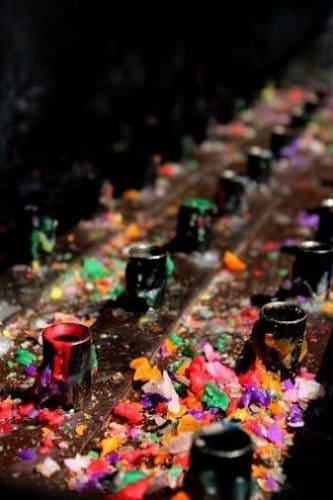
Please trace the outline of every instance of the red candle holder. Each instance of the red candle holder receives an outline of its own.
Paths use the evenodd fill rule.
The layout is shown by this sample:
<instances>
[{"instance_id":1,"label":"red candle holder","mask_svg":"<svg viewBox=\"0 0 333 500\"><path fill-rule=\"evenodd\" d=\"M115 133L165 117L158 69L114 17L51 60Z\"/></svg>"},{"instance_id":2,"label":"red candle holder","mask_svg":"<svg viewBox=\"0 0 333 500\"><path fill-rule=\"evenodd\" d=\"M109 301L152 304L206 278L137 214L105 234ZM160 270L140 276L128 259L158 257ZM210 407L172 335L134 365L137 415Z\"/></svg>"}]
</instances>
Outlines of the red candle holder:
<instances>
[{"instance_id":1,"label":"red candle holder","mask_svg":"<svg viewBox=\"0 0 333 500\"><path fill-rule=\"evenodd\" d=\"M62 406L67 407L71 407L75 410L82 410L88 403L91 398L91 392L92 372L96 365L96 359L95 350L92 341L92 336L90 331L85 325L77 323L57 323L48 327L43 330L43 369L49 369L52 383L57 385L59 396Z\"/></svg>"}]
</instances>

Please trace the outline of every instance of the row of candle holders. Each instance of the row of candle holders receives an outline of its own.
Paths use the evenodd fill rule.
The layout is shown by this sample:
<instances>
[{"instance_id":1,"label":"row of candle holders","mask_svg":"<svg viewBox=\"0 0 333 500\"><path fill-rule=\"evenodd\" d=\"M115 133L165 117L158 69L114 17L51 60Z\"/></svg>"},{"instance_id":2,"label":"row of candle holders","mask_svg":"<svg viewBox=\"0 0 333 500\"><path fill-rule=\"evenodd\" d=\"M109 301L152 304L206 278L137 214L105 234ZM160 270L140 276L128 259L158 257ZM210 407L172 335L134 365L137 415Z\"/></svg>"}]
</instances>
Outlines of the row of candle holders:
<instances>
[{"instance_id":1,"label":"row of candle holders","mask_svg":"<svg viewBox=\"0 0 333 500\"><path fill-rule=\"evenodd\" d=\"M294 256L291 283L283 283L274 296L266 296L267 303L261 306L259 318L251 331L250 348L254 357L258 356L268 369L279 372L282 377L293 377L305 356L307 351L305 332L307 314L298 304L284 300L301 295L314 298L319 301L325 300L329 293L333 261L333 197L324 200L318 209L314 211L319 215L319 224L314 241L305 241L296 246L283 247L281 250ZM230 500L249 499L253 491L251 476L253 453L253 444L248 434L238 428L221 423L206 428L194 435L190 458L190 466L185 483L194 499L210 498ZM304 108L293 113L289 130L282 127L275 127L271 137L271 153L255 147L250 150L248 157L248 177L258 182L267 182L271 173L271 162L272 156L278 160L281 156L281 150L289 143L293 136L293 129L301 128L306 124L309 114L317 109L317 102L307 102ZM244 181L231 171L226 171L220 175L220 192L217 197L222 213L241 212L244 204L241 200L244 193Z\"/></svg>"},{"instance_id":2,"label":"row of candle holders","mask_svg":"<svg viewBox=\"0 0 333 500\"><path fill-rule=\"evenodd\" d=\"M240 176L231 170L224 170L219 177L215 202L201 198L191 198L183 201L178 212L176 234L173 240L163 247L144 244L131 247L125 273L127 305L141 303L143 311L150 307L156 308L162 305L167 283L167 265L168 253L177 252L191 253L204 251L209 247L214 219L225 214L242 214L246 207L246 191L248 182L267 183L271 175L273 158L281 158L281 150L295 137L295 131L306 124L309 114L317 108L317 102L307 102L303 110L297 110L293 113L289 128L275 127L271 136L271 152L254 146L248 152L246 177ZM306 241L296 246L285 247L281 249L294 256L291 283L282 283L274 296L267 296L251 335L251 347L255 356L259 356L267 368L278 371L282 376L293 376L306 353L305 327L307 318L305 311L295 303L285 301L298 295L313 296L318 300L326 300L329 291L333 259L333 198L323 201L318 210L319 224L315 241ZM190 468L185 483L192 493L192 498L248 499L252 490L251 473L253 447L250 436L237 427L219 423L202 430L194 435L190 458ZM43 333L43 353L44 359L35 391L40 391L47 378L54 395L63 406L81 410L88 404L91 396L91 378L97 362L91 333L83 324L59 323L46 328Z\"/></svg>"}]
</instances>

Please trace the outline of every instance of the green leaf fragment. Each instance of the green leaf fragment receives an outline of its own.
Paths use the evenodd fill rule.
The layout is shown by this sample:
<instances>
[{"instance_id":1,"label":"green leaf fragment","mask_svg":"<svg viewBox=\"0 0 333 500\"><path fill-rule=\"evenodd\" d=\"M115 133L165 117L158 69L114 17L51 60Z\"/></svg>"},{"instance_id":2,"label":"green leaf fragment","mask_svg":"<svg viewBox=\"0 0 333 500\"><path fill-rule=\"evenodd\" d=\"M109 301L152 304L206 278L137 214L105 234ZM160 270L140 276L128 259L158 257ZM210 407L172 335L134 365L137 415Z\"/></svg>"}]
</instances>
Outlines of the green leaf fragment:
<instances>
[{"instance_id":1,"label":"green leaf fragment","mask_svg":"<svg viewBox=\"0 0 333 500\"><path fill-rule=\"evenodd\" d=\"M179 477L183 470L181 466L177 465L170 468L168 472L170 477L173 479L177 479Z\"/></svg>"},{"instance_id":2,"label":"green leaf fragment","mask_svg":"<svg viewBox=\"0 0 333 500\"><path fill-rule=\"evenodd\" d=\"M279 257L279 252L277 251L272 251L268 253L267 256L270 261L276 261Z\"/></svg>"},{"instance_id":3,"label":"green leaf fragment","mask_svg":"<svg viewBox=\"0 0 333 500\"><path fill-rule=\"evenodd\" d=\"M180 367L183 363L182 361L174 361L176 362L172 362L169 366L169 367L167 368L173 372L177 372Z\"/></svg>"},{"instance_id":4,"label":"green leaf fragment","mask_svg":"<svg viewBox=\"0 0 333 500\"><path fill-rule=\"evenodd\" d=\"M122 285L118 284L108 293L108 298L109 296L112 300L113 299L117 298L120 294L124 292L124 287Z\"/></svg>"},{"instance_id":5,"label":"green leaf fragment","mask_svg":"<svg viewBox=\"0 0 333 500\"><path fill-rule=\"evenodd\" d=\"M174 274L175 270L175 265L171 257L168 254L166 261L166 269L167 277L169 278Z\"/></svg>"},{"instance_id":6,"label":"green leaf fragment","mask_svg":"<svg viewBox=\"0 0 333 500\"><path fill-rule=\"evenodd\" d=\"M98 367L98 360L97 355L96 348L93 344L90 349L89 364L89 368L92 369L97 369Z\"/></svg>"},{"instance_id":7,"label":"green leaf fragment","mask_svg":"<svg viewBox=\"0 0 333 500\"><path fill-rule=\"evenodd\" d=\"M159 443L160 441L160 440L157 434L155 433L145 433L145 438L149 441L156 443Z\"/></svg>"},{"instance_id":8,"label":"green leaf fragment","mask_svg":"<svg viewBox=\"0 0 333 500\"><path fill-rule=\"evenodd\" d=\"M186 386L183 384L177 381L174 381L173 384L173 386L179 396L183 396L185 394L186 390Z\"/></svg>"},{"instance_id":9,"label":"green leaf fragment","mask_svg":"<svg viewBox=\"0 0 333 500\"><path fill-rule=\"evenodd\" d=\"M226 334L221 334L216 341L215 345L215 349L219 351L220 352L224 352L227 348L229 344L229 339Z\"/></svg>"},{"instance_id":10,"label":"green leaf fragment","mask_svg":"<svg viewBox=\"0 0 333 500\"><path fill-rule=\"evenodd\" d=\"M170 337L169 336L171 342L178 347L182 347L184 344L185 343L183 338L177 334L171 334Z\"/></svg>"},{"instance_id":11,"label":"green leaf fragment","mask_svg":"<svg viewBox=\"0 0 333 500\"><path fill-rule=\"evenodd\" d=\"M117 480L117 486L120 490L131 484L135 483L144 478L147 477L147 473L137 470L133 470L119 474L120 477L118 482Z\"/></svg>"},{"instance_id":12,"label":"green leaf fragment","mask_svg":"<svg viewBox=\"0 0 333 500\"><path fill-rule=\"evenodd\" d=\"M105 270L101 263L96 259L94 258L84 258L82 267L81 272L82 277L87 280L93 280L101 278L105 275Z\"/></svg>"},{"instance_id":13,"label":"green leaf fragment","mask_svg":"<svg viewBox=\"0 0 333 500\"><path fill-rule=\"evenodd\" d=\"M218 408L224 411L228 408L229 402L229 397L214 384L212 383L207 383L204 388L204 392L201 398L201 402L205 404L207 408Z\"/></svg>"},{"instance_id":14,"label":"green leaf fragment","mask_svg":"<svg viewBox=\"0 0 333 500\"><path fill-rule=\"evenodd\" d=\"M24 366L28 366L32 364L37 361L37 359L36 355L22 348L19 348L15 353L15 358L17 363Z\"/></svg>"},{"instance_id":15,"label":"green leaf fragment","mask_svg":"<svg viewBox=\"0 0 333 500\"><path fill-rule=\"evenodd\" d=\"M196 355L200 354L203 352L201 347L195 342L192 343L187 345L186 345L182 352L185 356L192 358Z\"/></svg>"},{"instance_id":16,"label":"green leaf fragment","mask_svg":"<svg viewBox=\"0 0 333 500\"><path fill-rule=\"evenodd\" d=\"M289 272L288 269L282 268L278 270L277 273L278 276L283 278L287 276L288 276Z\"/></svg>"}]
</instances>

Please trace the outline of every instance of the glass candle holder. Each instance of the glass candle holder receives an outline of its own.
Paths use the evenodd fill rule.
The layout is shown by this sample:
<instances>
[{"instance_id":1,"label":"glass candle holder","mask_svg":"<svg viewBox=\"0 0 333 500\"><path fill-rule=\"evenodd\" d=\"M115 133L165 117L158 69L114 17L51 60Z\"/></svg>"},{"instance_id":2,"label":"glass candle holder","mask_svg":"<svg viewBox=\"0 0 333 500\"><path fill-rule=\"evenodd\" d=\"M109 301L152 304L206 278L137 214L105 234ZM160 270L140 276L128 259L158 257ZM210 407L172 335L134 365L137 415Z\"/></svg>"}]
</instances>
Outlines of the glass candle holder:
<instances>
[{"instance_id":1,"label":"glass candle holder","mask_svg":"<svg viewBox=\"0 0 333 500\"><path fill-rule=\"evenodd\" d=\"M162 248L147 244L143 244L132 247L129 253L129 259L127 264L125 273L126 285L126 291L129 298L134 301L144 301L148 307L157 307L161 305L164 297L167 279L167 252Z\"/></svg>"},{"instance_id":2,"label":"glass candle holder","mask_svg":"<svg viewBox=\"0 0 333 500\"><path fill-rule=\"evenodd\" d=\"M60 398L61 404L65 407L72 407L76 411L84 409L91 399L91 391L92 373L96 366L96 356L92 340L92 336L89 328L84 325L76 323L57 323L44 329L42 334L43 338L43 370L50 370L51 378L50 382L56 385Z\"/></svg>"},{"instance_id":3,"label":"glass candle holder","mask_svg":"<svg viewBox=\"0 0 333 500\"><path fill-rule=\"evenodd\" d=\"M260 148L254 145L248 152L247 165L247 176L252 180L258 182L256 183L268 182L271 174L272 155L270 151Z\"/></svg>"},{"instance_id":4,"label":"glass candle holder","mask_svg":"<svg viewBox=\"0 0 333 500\"><path fill-rule=\"evenodd\" d=\"M238 498L235 493L239 484L242 484L242 494L241 498L246 499L250 498L251 490L251 471L253 456L253 444L249 435L237 427L224 428L222 424L214 424L194 434L190 455L190 467L185 483L187 483L192 494L191 498L205 498L201 493L209 490L210 486L216 489L216 498L227 500Z\"/></svg>"},{"instance_id":5,"label":"glass candle holder","mask_svg":"<svg viewBox=\"0 0 333 500\"><path fill-rule=\"evenodd\" d=\"M241 213L245 207L245 201L244 196L245 190L244 183L240 177L236 175L234 171L228 169L221 172L219 176L217 192L215 198L215 199L219 214L234 214Z\"/></svg>"},{"instance_id":6,"label":"glass candle holder","mask_svg":"<svg viewBox=\"0 0 333 500\"><path fill-rule=\"evenodd\" d=\"M261 309L259 318L253 328L251 338L256 355L260 358L268 369L279 372L284 375L290 376L297 371L307 352L307 346L305 338L305 329L307 316L304 310L299 306L293 303L283 302L272 302L264 305Z\"/></svg>"},{"instance_id":7,"label":"glass candle holder","mask_svg":"<svg viewBox=\"0 0 333 500\"><path fill-rule=\"evenodd\" d=\"M208 248L210 241L212 232L213 218L216 214L217 210L214 203L204 198L188 198L181 205L178 214L176 236L177 248L181 251L188 253L196 251L202 251Z\"/></svg>"}]
</instances>

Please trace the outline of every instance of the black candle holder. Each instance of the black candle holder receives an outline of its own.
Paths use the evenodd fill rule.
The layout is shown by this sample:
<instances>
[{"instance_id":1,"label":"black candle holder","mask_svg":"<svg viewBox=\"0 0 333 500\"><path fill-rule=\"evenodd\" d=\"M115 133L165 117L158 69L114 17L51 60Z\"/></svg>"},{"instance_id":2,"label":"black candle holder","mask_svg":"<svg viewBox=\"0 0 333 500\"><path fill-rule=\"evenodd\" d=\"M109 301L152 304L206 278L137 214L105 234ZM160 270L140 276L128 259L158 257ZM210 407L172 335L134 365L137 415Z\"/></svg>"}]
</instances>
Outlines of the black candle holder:
<instances>
[{"instance_id":1,"label":"black candle holder","mask_svg":"<svg viewBox=\"0 0 333 500\"><path fill-rule=\"evenodd\" d=\"M307 344L304 336L307 316L304 310L299 306L293 303L283 302L271 302L264 305L261 309L259 318L253 328L251 339L254 351L268 369L280 372L283 376L292 376L299 367L307 352Z\"/></svg>"},{"instance_id":2,"label":"black candle holder","mask_svg":"<svg viewBox=\"0 0 333 500\"><path fill-rule=\"evenodd\" d=\"M271 175L271 171L272 155L270 151L262 149L254 145L248 152L247 167L247 176L252 180L258 182L256 183L268 182Z\"/></svg>"},{"instance_id":3,"label":"black candle holder","mask_svg":"<svg viewBox=\"0 0 333 500\"><path fill-rule=\"evenodd\" d=\"M43 362L40 372L39 388L47 392L50 388L50 396L56 395L57 402L66 408L74 408L76 411L85 409L91 398L91 392L92 374L93 370L97 368L97 362L95 350L92 341L92 336L90 330L84 325L76 323L57 323L48 327L43 330ZM50 387L43 387L43 382L42 378L47 379Z\"/></svg>"},{"instance_id":4,"label":"black candle holder","mask_svg":"<svg viewBox=\"0 0 333 500\"><path fill-rule=\"evenodd\" d=\"M216 194L215 199L219 214L236 214L244 211L245 203L244 197L245 191L244 182L242 178L237 175L234 171L228 169L221 172L219 176L217 193Z\"/></svg>"},{"instance_id":5,"label":"black candle holder","mask_svg":"<svg viewBox=\"0 0 333 500\"><path fill-rule=\"evenodd\" d=\"M281 153L282 149L286 147L291 141L293 137L289 130L282 126L278 125L273 130L271 136L270 148L274 158L278 159L281 157Z\"/></svg>"},{"instance_id":6,"label":"black candle holder","mask_svg":"<svg viewBox=\"0 0 333 500\"><path fill-rule=\"evenodd\" d=\"M282 253L293 255L295 258L292 269L291 277L291 281L284 282L276 292L272 294L255 294L251 296L251 301L252 305L259 307L267 303L277 301L282 301L300 296L306 297L310 297L318 301L323 301L327 299L329 294L332 271L333 259L333 250L332 245L315 241L306 241L298 245L285 246L280 249Z\"/></svg>"},{"instance_id":7,"label":"black candle holder","mask_svg":"<svg viewBox=\"0 0 333 500\"><path fill-rule=\"evenodd\" d=\"M315 94L318 99L319 106L329 95L329 90L325 89L317 89L319 90L315 90Z\"/></svg>"},{"instance_id":8,"label":"black candle holder","mask_svg":"<svg viewBox=\"0 0 333 500\"><path fill-rule=\"evenodd\" d=\"M145 244L141 244L131 248L125 274L126 284L126 292L129 299L133 304L138 304L142 302L144 309L150 307L157 307L161 305L164 297L167 279L167 252L161 247Z\"/></svg>"},{"instance_id":9,"label":"black candle holder","mask_svg":"<svg viewBox=\"0 0 333 500\"><path fill-rule=\"evenodd\" d=\"M241 498L245 500L250 498L252 485L251 478L251 471L253 456L253 445L250 436L235 425L225 429L222 424L215 424L200 431L194 435L190 456L190 467L185 482L191 494L191 498L198 499L205 498L205 493L212 487L216 492L214 498L226 500L233 500L240 497L236 495L237 487L241 486L242 492Z\"/></svg>"},{"instance_id":10,"label":"black candle holder","mask_svg":"<svg viewBox=\"0 0 333 500\"><path fill-rule=\"evenodd\" d=\"M154 186L157 178L158 167L162 164L162 159L160 155L156 154L149 157L146 168L145 169L145 175L144 184L149 187Z\"/></svg>"},{"instance_id":11,"label":"black candle holder","mask_svg":"<svg viewBox=\"0 0 333 500\"><path fill-rule=\"evenodd\" d=\"M333 258L333 248L329 245L316 241L305 241L297 246L283 247L281 250L285 253L291 254L295 256L292 272L292 279L293 285L292 292L292 296L301 295L308 297L313 296L319 300L325 300L328 296L332 272Z\"/></svg>"},{"instance_id":12,"label":"black candle holder","mask_svg":"<svg viewBox=\"0 0 333 500\"><path fill-rule=\"evenodd\" d=\"M213 217L216 215L217 211L215 204L207 199L201 198L188 198L181 205L178 214L176 236L174 247L178 250L186 253L190 253L196 251L202 251L208 248L212 233Z\"/></svg>"},{"instance_id":13,"label":"black candle holder","mask_svg":"<svg viewBox=\"0 0 333 500\"><path fill-rule=\"evenodd\" d=\"M304 109L305 113L310 114L314 113L318 108L319 106L319 99L316 95L312 95L314 96L308 97L304 103Z\"/></svg>"},{"instance_id":14,"label":"black candle holder","mask_svg":"<svg viewBox=\"0 0 333 500\"><path fill-rule=\"evenodd\" d=\"M291 129L300 129L305 127L306 126L309 119L308 113L306 113L304 109L301 107L297 107L292 111L290 119L290 123L289 125Z\"/></svg>"},{"instance_id":15,"label":"black candle holder","mask_svg":"<svg viewBox=\"0 0 333 500\"><path fill-rule=\"evenodd\" d=\"M333 246L333 196L322 201L321 205L316 211L319 216L319 222L318 229L316 235L316 240Z\"/></svg>"}]
</instances>

